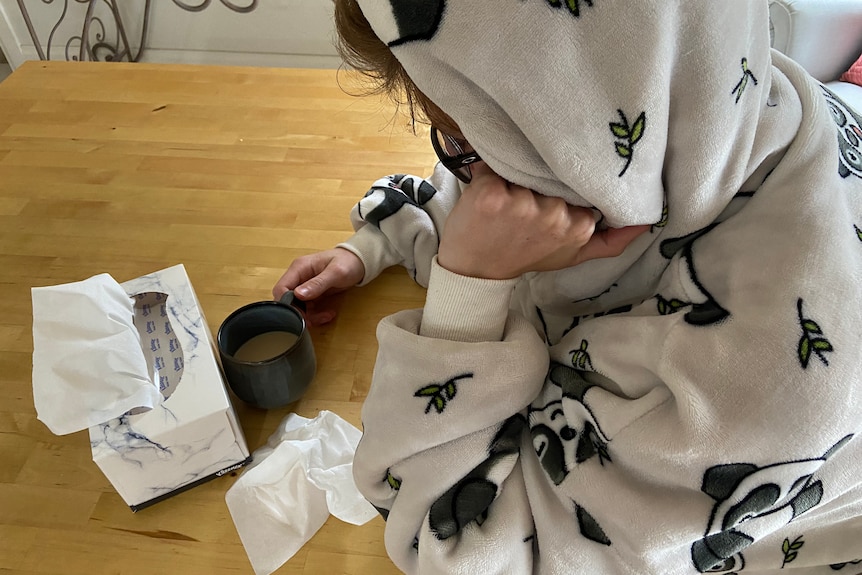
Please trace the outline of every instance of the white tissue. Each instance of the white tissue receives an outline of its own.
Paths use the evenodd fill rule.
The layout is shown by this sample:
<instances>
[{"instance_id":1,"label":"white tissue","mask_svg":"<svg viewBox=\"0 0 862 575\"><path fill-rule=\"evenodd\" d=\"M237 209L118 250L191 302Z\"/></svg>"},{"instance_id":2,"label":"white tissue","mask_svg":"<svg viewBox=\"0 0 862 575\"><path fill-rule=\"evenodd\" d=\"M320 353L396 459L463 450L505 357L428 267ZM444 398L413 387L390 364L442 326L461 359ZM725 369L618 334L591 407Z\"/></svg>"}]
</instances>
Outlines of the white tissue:
<instances>
[{"instance_id":1,"label":"white tissue","mask_svg":"<svg viewBox=\"0 0 862 575\"><path fill-rule=\"evenodd\" d=\"M33 319L33 385L34 401L38 417L55 434L62 435L82 430L118 417L134 408L151 408L161 402L161 394L149 371L141 345L140 336L133 323L133 300L109 274L101 274L80 282L32 289Z\"/></svg>"},{"instance_id":2,"label":"white tissue","mask_svg":"<svg viewBox=\"0 0 862 575\"><path fill-rule=\"evenodd\" d=\"M226 501L238 532L256 575L269 575L291 558L324 524L330 513L345 522L361 526L378 514L358 491L353 480L351 463L361 435L360 431L332 412L322 411L313 421L294 414L288 415L265 445L254 452L253 462L227 492Z\"/></svg>"}]
</instances>

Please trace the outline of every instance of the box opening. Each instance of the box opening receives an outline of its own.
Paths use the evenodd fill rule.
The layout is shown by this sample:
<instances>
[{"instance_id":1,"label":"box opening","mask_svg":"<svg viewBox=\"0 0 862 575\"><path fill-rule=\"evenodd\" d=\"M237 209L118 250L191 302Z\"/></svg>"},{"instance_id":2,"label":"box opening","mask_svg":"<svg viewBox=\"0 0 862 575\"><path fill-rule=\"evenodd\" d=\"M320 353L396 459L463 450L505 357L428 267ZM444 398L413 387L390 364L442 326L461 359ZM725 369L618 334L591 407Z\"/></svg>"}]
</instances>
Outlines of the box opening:
<instances>
[{"instance_id":1,"label":"box opening","mask_svg":"<svg viewBox=\"0 0 862 575\"><path fill-rule=\"evenodd\" d=\"M157 384L164 399L168 399L178 386L182 377L185 362L182 348L172 326L168 312L168 295L160 292L146 292L133 295L134 305L134 324L140 335L143 354L146 360L149 372Z\"/></svg>"}]
</instances>

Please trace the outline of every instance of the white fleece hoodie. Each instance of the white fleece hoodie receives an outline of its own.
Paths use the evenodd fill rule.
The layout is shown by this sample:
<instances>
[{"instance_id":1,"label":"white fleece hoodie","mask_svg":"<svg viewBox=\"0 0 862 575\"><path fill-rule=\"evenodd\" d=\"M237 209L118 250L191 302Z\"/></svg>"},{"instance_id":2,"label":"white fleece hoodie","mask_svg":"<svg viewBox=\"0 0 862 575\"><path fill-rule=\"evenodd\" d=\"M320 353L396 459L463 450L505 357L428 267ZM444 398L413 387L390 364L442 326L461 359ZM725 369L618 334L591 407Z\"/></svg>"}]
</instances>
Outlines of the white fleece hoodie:
<instances>
[{"instance_id":1,"label":"white fleece hoodie","mask_svg":"<svg viewBox=\"0 0 862 575\"><path fill-rule=\"evenodd\" d=\"M495 172L512 182L601 211L609 225L653 224L621 256L506 282L460 277L435 265L438 232L459 195L458 183L440 167L429 181L402 175L381 179L352 211L357 234L345 245L364 260L369 282L386 266L402 263L428 291L425 309L401 312L382 321L378 329L380 352L363 414L364 434L353 465L358 486L387 518L386 547L395 564L407 573L667 574L726 573L861 573L862 569L862 240L862 119L794 64L769 48L766 0L358 0L367 18L422 90L459 123L465 136Z\"/></svg>"}]
</instances>

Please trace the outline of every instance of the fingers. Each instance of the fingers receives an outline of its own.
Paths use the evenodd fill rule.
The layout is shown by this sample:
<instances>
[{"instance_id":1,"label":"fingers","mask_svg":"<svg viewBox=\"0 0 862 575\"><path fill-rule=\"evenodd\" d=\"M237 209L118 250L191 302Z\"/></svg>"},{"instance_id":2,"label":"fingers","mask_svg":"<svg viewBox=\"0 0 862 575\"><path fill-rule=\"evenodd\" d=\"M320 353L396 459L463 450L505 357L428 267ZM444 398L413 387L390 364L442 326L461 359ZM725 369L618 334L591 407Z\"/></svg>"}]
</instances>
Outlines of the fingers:
<instances>
[{"instance_id":1,"label":"fingers","mask_svg":"<svg viewBox=\"0 0 862 575\"><path fill-rule=\"evenodd\" d=\"M364 275L364 265L359 258L349 251L341 248L334 249L299 257L292 262L287 270L273 288L273 295L278 299L287 289L292 289L303 300L311 300L322 296L331 289L336 288L342 289L355 285L361 281Z\"/></svg>"},{"instance_id":2,"label":"fingers","mask_svg":"<svg viewBox=\"0 0 862 575\"><path fill-rule=\"evenodd\" d=\"M312 278L317 274L316 267L314 261L314 256L307 256L298 258L291 263L289 267L275 285L272 291L274 299L279 300L285 292L289 290L294 290L300 285Z\"/></svg>"},{"instance_id":3,"label":"fingers","mask_svg":"<svg viewBox=\"0 0 862 575\"><path fill-rule=\"evenodd\" d=\"M277 292L283 293L291 288L301 300L307 301L316 299L324 295L327 291L336 286L340 279L339 271L334 267L329 265L331 260L318 257L318 253L313 255L300 258L294 261L276 285L273 291L273 296L280 297Z\"/></svg>"},{"instance_id":4,"label":"fingers","mask_svg":"<svg viewBox=\"0 0 862 575\"><path fill-rule=\"evenodd\" d=\"M618 256L639 236L651 228L648 224L638 226L629 226L621 228L610 228L595 233L579 251L576 264L595 259L614 257Z\"/></svg>"},{"instance_id":5,"label":"fingers","mask_svg":"<svg viewBox=\"0 0 862 575\"><path fill-rule=\"evenodd\" d=\"M319 301L311 301L307 303L307 308L304 314L307 322L310 326L315 327L327 324L334 320L337 315L337 303L333 298L329 298Z\"/></svg>"},{"instance_id":6,"label":"fingers","mask_svg":"<svg viewBox=\"0 0 862 575\"><path fill-rule=\"evenodd\" d=\"M490 189L497 189L501 191L507 190L512 184L490 169L484 161L481 161L470 165L471 175L472 176L470 184L461 193L468 194L480 191L486 191Z\"/></svg>"},{"instance_id":7,"label":"fingers","mask_svg":"<svg viewBox=\"0 0 862 575\"><path fill-rule=\"evenodd\" d=\"M470 166L471 175L473 180L486 176L491 175L499 177L496 173L492 171L490 167L483 161L479 161L472 164Z\"/></svg>"},{"instance_id":8,"label":"fingers","mask_svg":"<svg viewBox=\"0 0 862 575\"><path fill-rule=\"evenodd\" d=\"M336 274L326 271L327 260L318 253L298 258L292 262L288 269L277 282L272 291L274 299L278 300L287 291L292 289L296 293L298 298L307 302L304 314L307 322L311 326L320 326L331 322L337 316L337 302L332 298L317 299L329 290ZM322 265L322 271L318 272Z\"/></svg>"},{"instance_id":9,"label":"fingers","mask_svg":"<svg viewBox=\"0 0 862 575\"><path fill-rule=\"evenodd\" d=\"M301 300L313 300L322 296L330 289L336 287L340 277L337 271L332 267L325 267L320 273L308 279L296 287L294 291Z\"/></svg>"}]
</instances>

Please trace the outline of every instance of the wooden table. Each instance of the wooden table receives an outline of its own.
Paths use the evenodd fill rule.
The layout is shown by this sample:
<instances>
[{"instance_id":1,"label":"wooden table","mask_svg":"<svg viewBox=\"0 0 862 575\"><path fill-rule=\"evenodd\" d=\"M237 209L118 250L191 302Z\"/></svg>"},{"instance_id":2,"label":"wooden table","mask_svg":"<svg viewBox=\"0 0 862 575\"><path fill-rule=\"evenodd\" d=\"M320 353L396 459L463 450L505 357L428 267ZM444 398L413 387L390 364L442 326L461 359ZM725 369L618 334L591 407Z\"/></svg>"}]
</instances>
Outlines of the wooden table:
<instances>
[{"instance_id":1,"label":"wooden table","mask_svg":"<svg viewBox=\"0 0 862 575\"><path fill-rule=\"evenodd\" d=\"M28 62L0 84L0 468L0 572L18 575L251 574L252 570L223 499L235 477L221 477L133 515L92 461L86 432L56 437L36 418L31 391L31 287L77 281L105 271L120 282L182 262L186 266L213 331L229 312L251 301L271 298L270 289L294 257L332 246L350 235L348 211L375 178L395 171L427 175L434 159L424 133L414 137L406 120L377 98L356 98L343 94L334 71L234 68L106 63ZM268 412L236 405L250 449L258 448L291 410L308 418L327 408L358 426L361 403L367 393L376 352L375 325L386 313L421 305L425 294L399 269L392 269L366 287L349 291L335 323L313 331L320 369L312 389L296 405ZM277 574L397 574L382 545L383 523L379 518L360 528L332 519ZM350 75L341 71L338 80L350 84Z\"/></svg>"}]
</instances>

